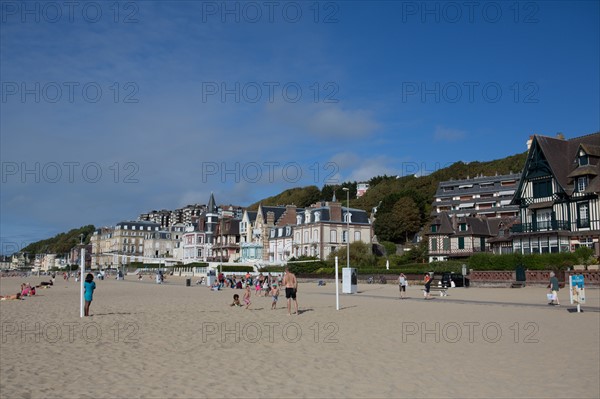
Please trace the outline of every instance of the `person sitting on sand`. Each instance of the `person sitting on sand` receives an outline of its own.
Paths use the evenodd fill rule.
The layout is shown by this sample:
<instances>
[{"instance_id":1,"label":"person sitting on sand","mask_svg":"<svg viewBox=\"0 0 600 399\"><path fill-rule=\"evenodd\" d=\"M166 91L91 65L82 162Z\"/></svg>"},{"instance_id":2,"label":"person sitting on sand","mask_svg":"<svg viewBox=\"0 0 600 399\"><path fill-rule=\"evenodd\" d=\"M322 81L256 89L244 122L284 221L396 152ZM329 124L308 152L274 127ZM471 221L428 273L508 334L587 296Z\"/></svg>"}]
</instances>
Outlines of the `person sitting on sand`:
<instances>
[{"instance_id":1,"label":"person sitting on sand","mask_svg":"<svg viewBox=\"0 0 600 399\"><path fill-rule=\"evenodd\" d=\"M23 283L22 285L21 283L21 296L29 296L30 294L31 289L30 284L26 283L28 284Z\"/></svg>"},{"instance_id":2,"label":"person sitting on sand","mask_svg":"<svg viewBox=\"0 0 600 399\"><path fill-rule=\"evenodd\" d=\"M234 294L233 297L233 301L231 305L229 306L236 306L240 307L243 305L240 302L238 294Z\"/></svg>"}]
</instances>

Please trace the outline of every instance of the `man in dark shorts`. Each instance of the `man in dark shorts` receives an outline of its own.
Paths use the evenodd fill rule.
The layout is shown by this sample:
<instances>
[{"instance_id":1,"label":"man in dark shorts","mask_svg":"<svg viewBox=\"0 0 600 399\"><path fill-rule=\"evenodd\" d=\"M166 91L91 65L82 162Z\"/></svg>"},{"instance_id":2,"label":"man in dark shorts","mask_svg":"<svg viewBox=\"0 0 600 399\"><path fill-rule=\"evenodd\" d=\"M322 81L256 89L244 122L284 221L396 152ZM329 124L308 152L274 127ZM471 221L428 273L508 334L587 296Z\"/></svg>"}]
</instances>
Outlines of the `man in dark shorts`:
<instances>
[{"instance_id":1,"label":"man in dark shorts","mask_svg":"<svg viewBox=\"0 0 600 399\"><path fill-rule=\"evenodd\" d=\"M285 292L287 301L287 306L288 314L291 315L291 301L293 300L295 304L295 314L298 314L298 305L296 297L297 291L297 280L295 275L286 267L285 270L285 274L283 280L283 284L285 288Z\"/></svg>"}]
</instances>

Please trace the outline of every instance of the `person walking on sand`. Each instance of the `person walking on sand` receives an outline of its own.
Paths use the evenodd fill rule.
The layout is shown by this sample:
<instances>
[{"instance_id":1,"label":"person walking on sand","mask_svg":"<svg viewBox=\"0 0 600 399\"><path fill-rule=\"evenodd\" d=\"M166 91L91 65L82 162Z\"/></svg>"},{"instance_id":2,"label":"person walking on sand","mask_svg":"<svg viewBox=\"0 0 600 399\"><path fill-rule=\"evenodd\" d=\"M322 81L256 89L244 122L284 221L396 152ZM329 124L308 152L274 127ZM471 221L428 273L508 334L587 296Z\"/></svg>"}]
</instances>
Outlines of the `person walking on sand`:
<instances>
[{"instance_id":1,"label":"person walking on sand","mask_svg":"<svg viewBox=\"0 0 600 399\"><path fill-rule=\"evenodd\" d=\"M276 309L279 293L279 289L277 283L274 283L272 286L271 292L272 300L272 304L271 308L272 310Z\"/></svg>"},{"instance_id":2,"label":"person walking on sand","mask_svg":"<svg viewBox=\"0 0 600 399\"><path fill-rule=\"evenodd\" d=\"M283 280L283 284L285 287L285 291L287 302L287 306L288 314L291 315L291 302L293 299L295 306L295 314L298 315L297 290L297 280L295 275L290 271L287 266L285 269L285 274Z\"/></svg>"},{"instance_id":3,"label":"person walking on sand","mask_svg":"<svg viewBox=\"0 0 600 399\"><path fill-rule=\"evenodd\" d=\"M245 291L243 299L246 306L245 310L246 309L250 309L249 308L251 304L251 290L250 285L246 284Z\"/></svg>"},{"instance_id":4,"label":"person walking on sand","mask_svg":"<svg viewBox=\"0 0 600 399\"><path fill-rule=\"evenodd\" d=\"M89 310L93 297L93 292L96 288L96 284L93 280L93 274L88 273L85 279L84 286L84 298L85 302L84 309L84 315L89 317Z\"/></svg>"},{"instance_id":5,"label":"person walking on sand","mask_svg":"<svg viewBox=\"0 0 600 399\"><path fill-rule=\"evenodd\" d=\"M431 299L430 290L431 284L433 280L429 273L426 273L424 277L425 297L425 299Z\"/></svg>"},{"instance_id":6,"label":"person walking on sand","mask_svg":"<svg viewBox=\"0 0 600 399\"><path fill-rule=\"evenodd\" d=\"M400 295L400 299L404 299L406 294L406 290L407 282L406 276L402 273L401 273L398 280L399 286Z\"/></svg>"},{"instance_id":7,"label":"person walking on sand","mask_svg":"<svg viewBox=\"0 0 600 399\"><path fill-rule=\"evenodd\" d=\"M559 286L559 282L554 272L550 272L550 282L549 287L551 291L552 297L552 301L549 302L548 305L553 305L560 306L559 300L558 297Z\"/></svg>"}]
</instances>

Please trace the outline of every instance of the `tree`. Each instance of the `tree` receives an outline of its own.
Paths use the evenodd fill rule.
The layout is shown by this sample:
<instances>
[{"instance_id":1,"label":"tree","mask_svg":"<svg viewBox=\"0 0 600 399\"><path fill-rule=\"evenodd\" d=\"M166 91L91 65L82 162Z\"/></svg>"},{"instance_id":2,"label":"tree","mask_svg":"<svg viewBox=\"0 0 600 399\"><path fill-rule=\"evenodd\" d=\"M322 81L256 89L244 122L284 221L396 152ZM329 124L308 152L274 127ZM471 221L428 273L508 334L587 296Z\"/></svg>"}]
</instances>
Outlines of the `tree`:
<instances>
[{"instance_id":1,"label":"tree","mask_svg":"<svg viewBox=\"0 0 600 399\"><path fill-rule=\"evenodd\" d=\"M361 267L374 267L376 264L376 257L371 252L370 245L360 241L357 241L350 244L350 265L353 267L363 266ZM343 267L347 264L347 247L340 247L331 253L328 258L329 261L333 261L337 255L338 259L339 265Z\"/></svg>"},{"instance_id":2,"label":"tree","mask_svg":"<svg viewBox=\"0 0 600 399\"><path fill-rule=\"evenodd\" d=\"M374 226L375 232L380 241L390 241L396 243L405 242L409 240L409 236L413 235L419 231L421 222L421 215L419 210L412 198L406 197L400 197L394 204L390 211L381 213L378 211Z\"/></svg>"}]
</instances>

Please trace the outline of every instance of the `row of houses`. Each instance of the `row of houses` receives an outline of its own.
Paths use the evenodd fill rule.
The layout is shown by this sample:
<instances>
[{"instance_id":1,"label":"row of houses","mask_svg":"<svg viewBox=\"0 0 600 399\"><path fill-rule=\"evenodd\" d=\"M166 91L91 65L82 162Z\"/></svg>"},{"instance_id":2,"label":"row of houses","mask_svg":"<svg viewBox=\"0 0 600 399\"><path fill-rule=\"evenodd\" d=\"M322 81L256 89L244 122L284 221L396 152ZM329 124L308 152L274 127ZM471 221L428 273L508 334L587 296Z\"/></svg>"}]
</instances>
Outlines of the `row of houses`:
<instances>
[{"instance_id":1,"label":"row of houses","mask_svg":"<svg viewBox=\"0 0 600 399\"><path fill-rule=\"evenodd\" d=\"M105 269L132 262L157 263L165 265L186 264L198 262L236 262L270 264L281 264L293 257L310 256L325 259L340 247L356 241L371 244L373 238L372 221L364 210L345 207L335 199L316 203L306 208L298 208L294 205L278 206L259 206L256 211L243 210L241 217L237 208L217 206L212 193L207 204L189 223L176 223L167 228L157 221L149 220L123 221L114 226L96 229L91 239L91 260L92 268Z\"/></svg>"},{"instance_id":2,"label":"row of houses","mask_svg":"<svg viewBox=\"0 0 600 399\"><path fill-rule=\"evenodd\" d=\"M524 169L520 175L508 175L444 182L440 184L433 203L433 217L425 234L428 244L430 261L440 261L467 257L479 252L532 254L537 253L555 253L572 251L581 246L592 248L596 256L600 256L600 204L598 196L600 187L600 132L567 140L562 137L532 136L528 142L528 153Z\"/></svg>"}]
</instances>

